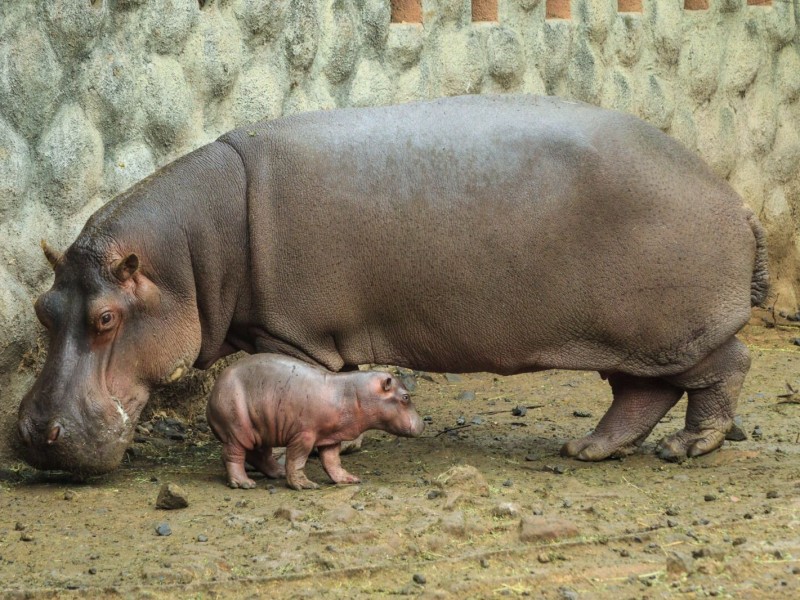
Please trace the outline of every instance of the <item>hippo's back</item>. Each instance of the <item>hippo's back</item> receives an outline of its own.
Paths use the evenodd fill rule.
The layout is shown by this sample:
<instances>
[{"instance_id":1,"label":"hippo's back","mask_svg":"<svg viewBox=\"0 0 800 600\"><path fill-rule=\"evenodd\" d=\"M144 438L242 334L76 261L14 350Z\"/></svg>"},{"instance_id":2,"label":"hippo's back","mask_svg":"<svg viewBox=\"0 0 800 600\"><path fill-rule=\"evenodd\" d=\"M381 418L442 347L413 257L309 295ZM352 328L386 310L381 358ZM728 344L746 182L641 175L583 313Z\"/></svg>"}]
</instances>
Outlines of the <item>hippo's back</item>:
<instances>
[{"instance_id":1,"label":"hippo's back","mask_svg":"<svg viewBox=\"0 0 800 600\"><path fill-rule=\"evenodd\" d=\"M221 139L237 149L247 170L251 248L261 322L270 336L286 341L329 368L367 362L390 363L442 371L491 371L505 373L553 367L623 371L649 375L680 372L736 332L748 318L755 243L741 199L694 155L656 129L635 118L578 103L535 97L464 97L384 108L339 110L292 116L233 132Z\"/></svg>"}]
</instances>

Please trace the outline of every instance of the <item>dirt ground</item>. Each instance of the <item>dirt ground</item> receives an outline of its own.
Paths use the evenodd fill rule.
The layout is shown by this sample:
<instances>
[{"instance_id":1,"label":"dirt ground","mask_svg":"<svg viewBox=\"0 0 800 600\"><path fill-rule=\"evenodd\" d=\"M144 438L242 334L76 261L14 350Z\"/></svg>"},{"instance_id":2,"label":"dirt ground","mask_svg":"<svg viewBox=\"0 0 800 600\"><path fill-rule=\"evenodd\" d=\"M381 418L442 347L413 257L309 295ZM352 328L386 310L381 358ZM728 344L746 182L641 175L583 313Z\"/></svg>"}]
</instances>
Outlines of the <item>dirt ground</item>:
<instances>
[{"instance_id":1,"label":"dirt ground","mask_svg":"<svg viewBox=\"0 0 800 600\"><path fill-rule=\"evenodd\" d=\"M727 443L713 454L679 464L664 463L652 454L657 440L682 426L685 398L660 424L637 456L589 464L559 457L559 447L567 440L589 432L610 404L610 388L594 373L552 371L504 378L485 374L417 377L414 401L421 415L430 417L425 435L417 439L397 439L379 432L368 432L362 451L343 457L344 467L364 478L358 486L323 485L318 491L290 491L283 482L260 479L256 490L233 490L226 487L217 443L202 420L182 420L180 415L151 414L122 467L112 474L80 483L69 476L15 468L0 471L0 588L4 597L247 598L418 596L428 598L540 597L613 599L683 597L800 598L800 406L786 387L800 388L800 347L792 343L800 328L749 327L743 334L755 357L738 409L748 440ZM182 486L190 505L171 512L154 508L159 489L168 482ZM316 458L311 460L306 473L319 484L328 481ZM172 534L158 535L156 528L167 523ZM528 407L525 415L512 415L517 406Z\"/></svg>"}]
</instances>

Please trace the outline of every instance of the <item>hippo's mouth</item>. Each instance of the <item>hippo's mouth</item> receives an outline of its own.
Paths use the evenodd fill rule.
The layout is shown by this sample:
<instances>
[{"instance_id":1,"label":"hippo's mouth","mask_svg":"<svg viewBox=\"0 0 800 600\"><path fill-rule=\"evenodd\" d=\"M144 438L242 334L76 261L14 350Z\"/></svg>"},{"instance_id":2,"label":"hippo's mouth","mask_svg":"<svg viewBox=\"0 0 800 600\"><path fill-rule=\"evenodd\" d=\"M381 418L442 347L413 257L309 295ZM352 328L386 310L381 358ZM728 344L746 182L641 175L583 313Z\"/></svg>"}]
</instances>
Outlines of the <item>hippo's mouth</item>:
<instances>
[{"instance_id":1,"label":"hippo's mouth","mask_svg":"<svg viewBox=\"0 0 800 600\"><path fill-rule=\"evenodd\" d=\"M125 418L117 427L107 428L100 434L77 432L75 428L65 427L65 433L56 443L31 446L22 445L20 449L21 457L29 464L38 470L53 470L66 471L82 476L100 475L111 471L119 466L133 437L135 421L125 413Z\"/></svg>"}]
</instances>

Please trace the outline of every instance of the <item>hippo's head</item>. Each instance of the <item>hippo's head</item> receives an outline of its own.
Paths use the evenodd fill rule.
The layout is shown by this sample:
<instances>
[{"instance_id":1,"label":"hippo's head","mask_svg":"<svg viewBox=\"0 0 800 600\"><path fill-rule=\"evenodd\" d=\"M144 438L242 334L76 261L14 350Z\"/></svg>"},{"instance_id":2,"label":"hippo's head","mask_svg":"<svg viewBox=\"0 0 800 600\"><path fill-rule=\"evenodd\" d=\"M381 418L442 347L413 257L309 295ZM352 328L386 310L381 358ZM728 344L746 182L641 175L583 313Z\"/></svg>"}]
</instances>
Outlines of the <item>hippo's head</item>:
<instances>
[{"instance_id":1,"label":"hippo's head","mask_svg":"<svg viewBox=\"0 0 800 600\"><path fill-rule=\"evenodd\" d=\"M175 371L192 363L199 347L199 325L188 323L173 294L157 285L136 252L122 251L113 241L96 239L90 244L82 243L80 237L63 256L58 256L43 243L43 248L56 273L51 289L39 297L35 304L36 315L49 332L49 347L43 370L20 404L18 427L25 460L39 469L62 469L85 475L106 472L118 466L132 438L135 424L147 400L151 385L168 379Z\"/></svg>"}]
</instances>

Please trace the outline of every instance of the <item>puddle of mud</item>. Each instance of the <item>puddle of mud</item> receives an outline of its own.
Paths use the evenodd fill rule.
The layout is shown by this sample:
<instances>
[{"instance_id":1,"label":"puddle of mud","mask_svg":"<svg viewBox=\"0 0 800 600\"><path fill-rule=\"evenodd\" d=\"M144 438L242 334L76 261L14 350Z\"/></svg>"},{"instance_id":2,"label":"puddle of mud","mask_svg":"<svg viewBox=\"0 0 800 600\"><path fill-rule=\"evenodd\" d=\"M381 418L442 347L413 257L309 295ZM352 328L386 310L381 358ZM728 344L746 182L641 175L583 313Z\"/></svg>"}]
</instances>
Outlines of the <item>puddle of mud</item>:
<instances>
[{"instance_id":1,"label":"puddle of mud","mask_svg":"<svg viewBox=\"0 0 800 600\"><path fill-rule=\"evenodd\" d=\"M727 443L716 453L678 465L662 462L651 453L658 439L682 426L685 399L659 425L637 456L591 464L560 458L561 443L589 432L611 402L608 386L594 373L552 371L505 378L484 374L418 379L414 399L420 413L431 418L424 437L409 441L370 431L361 452L343 457L344 466L364 479L358 487L325 485L317 491L293 492L282 483L259 479L257 490L227 489L216 440L190 422L176 439L151 435L135 445L124 465L113 474L81 483L66 475L7 469L0 472L0 589L6 597L192 597L196 598L305 597L344 598L401 594L429 597L637 598L726 596L756 598L797 597L800 580L800 405L786 402L787 384L800 388L800 349L789 342L799 331L751 328L744 333L755 359L738 408L748 440ZM189 507L171 512L154 509L159 489L163 483L177 483L188 495ZM321 484L327 477L313 458L306 473ZM167 522L172 534L159 537L156 526ZM529 406L525 415L512 415L515 406Z\"/></svg>"}]
</instances>

